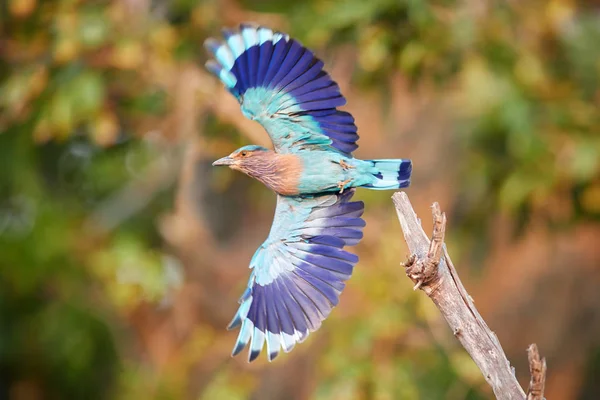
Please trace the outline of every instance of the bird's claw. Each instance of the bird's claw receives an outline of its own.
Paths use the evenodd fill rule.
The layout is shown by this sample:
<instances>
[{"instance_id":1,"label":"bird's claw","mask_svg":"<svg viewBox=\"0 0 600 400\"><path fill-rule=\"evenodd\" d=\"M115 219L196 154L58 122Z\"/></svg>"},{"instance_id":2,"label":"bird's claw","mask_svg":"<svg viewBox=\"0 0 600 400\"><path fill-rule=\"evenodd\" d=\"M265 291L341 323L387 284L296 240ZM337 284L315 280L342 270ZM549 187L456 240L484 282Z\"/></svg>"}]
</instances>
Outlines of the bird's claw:
<instances>
[{"instance_id":1,"label":"bird's claw","mask_svg":"<svg viewBox=\"0 0 600 400\"><path fill-rule=\"evenodd\" d=\"M349 165L345 160L341 159L339 163L341 167L345 170L351 169L355 167L351 165Z\"/></svg>"},{"instance_id":2,"label":"bird's claw","mask_svg":"<svg viewBox=\"0 0 600 400\"><path fill-rule=\"evenodd\" d=\"M340 190L340 192L338 193L342 194L344 190L346 185L351 182L351 179L346 179L348 180L338 182L337 186Z\"/></svg>"}]
</instances>

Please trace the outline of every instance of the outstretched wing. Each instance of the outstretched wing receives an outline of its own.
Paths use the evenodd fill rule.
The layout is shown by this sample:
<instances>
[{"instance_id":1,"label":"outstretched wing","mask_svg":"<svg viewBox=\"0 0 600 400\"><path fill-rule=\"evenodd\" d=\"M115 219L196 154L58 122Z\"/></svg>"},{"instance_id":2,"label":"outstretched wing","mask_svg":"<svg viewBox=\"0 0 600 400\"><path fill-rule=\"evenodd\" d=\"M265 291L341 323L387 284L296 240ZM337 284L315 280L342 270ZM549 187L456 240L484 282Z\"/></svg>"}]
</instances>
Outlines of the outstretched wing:
<instances>
[{"instance_id":1,"label":"outstretched wing","mask_svg":"<svg viewBox=\"0 0 600 400\"><path fill-rule=\"evenodd\" d=\"M364 208L363 202L348 202L353 194L353 189L341 194L329 194L308 198L279 196L272 228L268 238L259 248L253 257L250 265L253 269L246 289L240 300L241 304L228 329L242 325L232 354L237 355L250 341L249 361L256 359L266 343L269 362L277 356L281 348L286 352L290 352L297 342L302 342L310 332L318 329L333 307L337 305L339 296L359 257L344 250L344 245L352 246L360 241L365 224L361 218Z\"/></svg>"},{"instance_id":2,"label":"outstretched wing","mask_svg":"<svg viewBox=\"0 0 600 400\"><path fill-rule=\"evenodd\" d=\"M208 39L204 44L216 59L206 62L207 69L217 76L238 100L245 116L261 123L270 136L276 151L287 154L297 148L316 146L327 146L348 155L359 146L355 143L358 139L357 130L352 115L336 108L345 104L346 100L341 94L338 86L323 69L323 62L315 57L312 52L284 34L276 32L264 27L258 27L242 24L238 32L223 30L225 40L221 42L214 39Z\"/></svg>"}]
</instances>

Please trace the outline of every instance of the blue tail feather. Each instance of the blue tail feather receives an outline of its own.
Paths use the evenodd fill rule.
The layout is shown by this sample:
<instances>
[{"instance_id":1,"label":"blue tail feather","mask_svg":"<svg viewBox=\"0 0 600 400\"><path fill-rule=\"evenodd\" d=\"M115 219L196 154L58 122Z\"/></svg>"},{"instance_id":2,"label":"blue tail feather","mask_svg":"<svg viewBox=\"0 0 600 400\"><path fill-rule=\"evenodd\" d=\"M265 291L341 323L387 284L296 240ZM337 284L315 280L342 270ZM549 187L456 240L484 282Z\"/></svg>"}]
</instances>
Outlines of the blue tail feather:
<instances>
[{"instance_id":1,"label":"blue tail feather","mask_svg":"<svg viewBox=\"0 0 600 400\"><path fill-rule=\"evenodd\" d=\"M369 160L378 171L378 173L373 174L377 179L375 182L362 187L378 190L389 190L407 187L410 185L410 180L412 169L412 164L411 160L405 159L381 159L377 160Z\"/></svg>"}]
</instances>

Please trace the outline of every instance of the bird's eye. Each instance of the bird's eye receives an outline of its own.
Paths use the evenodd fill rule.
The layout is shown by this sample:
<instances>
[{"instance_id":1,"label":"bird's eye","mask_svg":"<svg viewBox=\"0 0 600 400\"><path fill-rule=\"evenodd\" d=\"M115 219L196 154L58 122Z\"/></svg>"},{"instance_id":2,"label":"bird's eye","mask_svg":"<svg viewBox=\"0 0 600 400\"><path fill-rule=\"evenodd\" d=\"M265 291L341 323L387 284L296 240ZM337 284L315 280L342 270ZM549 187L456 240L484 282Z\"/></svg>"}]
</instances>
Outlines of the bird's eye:
<instances>
[{"instance_id":1,"label":"bird's eye","mask_svg":"<svg viewBox=\"0 0 600 400\"><path fill-rule=\"evenodd\" d=\"M243 151L239 154L243 157L244 157L248 155L248 152L247 151Z\"/></svg>"}]
</instances>

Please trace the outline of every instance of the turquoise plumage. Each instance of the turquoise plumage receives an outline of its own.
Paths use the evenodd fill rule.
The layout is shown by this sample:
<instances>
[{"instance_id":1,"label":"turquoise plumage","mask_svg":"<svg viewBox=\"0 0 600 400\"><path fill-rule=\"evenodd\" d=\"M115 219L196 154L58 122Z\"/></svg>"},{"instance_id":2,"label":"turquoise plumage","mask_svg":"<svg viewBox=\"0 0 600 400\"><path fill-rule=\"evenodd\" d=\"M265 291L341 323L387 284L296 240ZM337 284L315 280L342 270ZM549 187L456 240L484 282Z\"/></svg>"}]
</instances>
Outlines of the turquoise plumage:
<instances>
[{"instance_id":1,"label":"turquoise plumage","mask_svg":"<svg viewBox=\"0 0 600 400\"><path fill-rule=\"evenodd\" d=\"M245 146L216 161L213 165L226 165L256 178L278 194L274 221L268 238L258 249L250 262L251 274L247 288L240 300L240 306L228 328L241 327L232 355L238 354L250 343L249 361L255 360L266 344L269 362L283 349L286 353L317 329L335 305L359 257L343 249L360 241L365 223L361 218L364 208L363 203L350 201L357 187L379 190L402 188L409 186L412 165L409 159L360 160L352 156L358 137L354 119L349 113L337 109L346 102L337 85L323 69L323 63L310 51L287 35L266 28L244 24L236 31L223 30L224 42L209 38L205 44L214 57L205 65L238 100L245 116L260 123L270 136L275 151L254 145Z\"/></svg>"}]
</instances>

